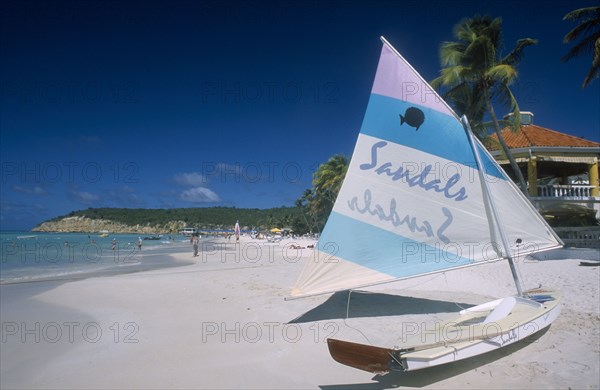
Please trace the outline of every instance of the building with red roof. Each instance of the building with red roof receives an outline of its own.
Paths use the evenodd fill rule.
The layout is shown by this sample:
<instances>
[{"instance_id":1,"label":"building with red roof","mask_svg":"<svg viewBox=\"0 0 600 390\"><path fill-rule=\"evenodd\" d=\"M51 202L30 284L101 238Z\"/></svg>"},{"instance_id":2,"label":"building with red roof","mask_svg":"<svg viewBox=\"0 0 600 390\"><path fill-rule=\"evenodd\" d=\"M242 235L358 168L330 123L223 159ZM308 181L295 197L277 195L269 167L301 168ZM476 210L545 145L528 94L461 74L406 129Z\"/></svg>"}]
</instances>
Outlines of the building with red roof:
<instances>
[{"instance_id":1,"label":"building with red roof","mask_svg":"<svg viewBox=\"0 0 600 390\"><path fill-rule=\"evenodd\" d=\"M533 114L529 112L521 112L521 129L515 133L510 126L505 127L501 133L528 183L528 192L531 200L540 211L554 209L567 209L572 213L579 207L583 206L589 210L594 208L597 219L600 208L599 175L600 143L588 140L539 126L533 123ZM504 168L508 175L514 178L514 174L495 134L484 142L486 147L497 161ZM505 119L511 119L509 114Z\"/></svg>"}]
</instances>

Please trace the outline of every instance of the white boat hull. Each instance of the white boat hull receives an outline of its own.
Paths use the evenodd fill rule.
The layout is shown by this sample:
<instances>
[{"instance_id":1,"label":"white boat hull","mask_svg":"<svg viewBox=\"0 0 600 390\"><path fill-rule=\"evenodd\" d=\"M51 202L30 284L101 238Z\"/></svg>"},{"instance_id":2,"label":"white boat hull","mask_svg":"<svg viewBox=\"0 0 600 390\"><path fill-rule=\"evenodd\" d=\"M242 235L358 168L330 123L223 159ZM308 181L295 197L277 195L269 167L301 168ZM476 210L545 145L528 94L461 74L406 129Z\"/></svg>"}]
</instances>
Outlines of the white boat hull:
<instances>
[{"instance_id":1,"label":"white boat hull","mask_svg":"<svg viewBox=\"0 0 600 390\"><path fill-rule=\"evenodd\" d=\"M539 331L548 327L560 315L560 296L555 292L537 291L530 295L532 299L512 297L483 304L461 311L460 316L451 321L428 327L425 331L415 335L401 347L389 349L329 339L329 348L333 358L340 363L371 372L380 373L391 371L411 371L453 362L491 352L524 339Z\"/></svg>"},{"instance_id":2,"label":"white boat hull","mask_svg":"<svg viewBox=\"0 0 600 390\"><path fill-rule=\"evenodd\" d=\"M499 334L495 337L478 339L476 334L472 335L471 340L465 342L453 343L449 342L446 346L436 347L438 349L442 348L445 352L435 351L422 352L408 353L403 356L405 363L405 370L416 370L453 362L493 351L522 340L551 325L554 320L559 316L561 308L559 302L546 310L545 311L542 307L539 314L536 318L530 319L523 323L516 321L511 325L506 328L507 321L492 322L481 327L481 336ZM478 333L474 329L471 333Z\"/></svg>"}]
</instances>

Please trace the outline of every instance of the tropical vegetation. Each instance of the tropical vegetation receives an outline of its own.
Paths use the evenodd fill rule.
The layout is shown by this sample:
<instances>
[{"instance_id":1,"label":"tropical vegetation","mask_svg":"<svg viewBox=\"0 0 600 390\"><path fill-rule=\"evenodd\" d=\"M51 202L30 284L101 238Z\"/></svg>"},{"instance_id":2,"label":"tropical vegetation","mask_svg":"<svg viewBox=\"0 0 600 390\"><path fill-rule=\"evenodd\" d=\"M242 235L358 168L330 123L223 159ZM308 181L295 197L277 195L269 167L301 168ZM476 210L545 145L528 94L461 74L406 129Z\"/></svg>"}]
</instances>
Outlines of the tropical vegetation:
<instances>
[{"instance_id":1,"label":"tropical vegetation","mask_svg":"<svg viewBox=\"0 0 600 390\"><path fill-rule=\"evenodd\" d=\"M349 166L349 162L346 156L339 154L333 156L326 162L321 164L313 176L313 187L304 191L301 197L296 200L296 205L304 217L307 224L312 232L320 232L333 207Z\"/></svg>"},{"instance_id":2,"label":"tropical vegetation","mask_svg":"<svg viewBox=\"0 0 600 390\"><path fill-rule=\"evenodd\" d=\"M267 209L250 209L230 207L211 207L209 208L190 208L156 209L106 208L89 208L84 210L74 211L68 214L51 219L49 222L57 221L69 217L86 217L93 220L103 219L131 226L163 226L172 221L183 221L187 226L205 229L232 229L238 219L241 225L250 229L267 230L274 228L290 228L295 232L302 233L309 230L304 222L299 210L293 207L283 207Z\"/></svg>"},{"instance_id":3,"label":"tropical vegetation","mask_svg":"<svg viewBox=\"0 0 600 390\"><path fill-rule=\"evenodd\" d=\"M496 135L503 152L507 156L521 190L526 193L526 181L501 133L501 125L507 122L498 120L494 107L494 103L507 107L513 112L511 124L513 131L518 131L520 127L520 110L517 101L510 88L518 77L517 66L524 54L524 49L537 43L536 39L526 38L517 40L515 47L507 55L502 55L503 43L502 20L498 18L493 19L487 15L464 19L455 26L454 31L455 42L443 42L440 47L441 75L430 83L438 90L443 89L442 95L453 107L459 116L467 115L477 135L483 139L487 134L487 129L491 127ZM486 113L491 121L485 123Z\"/></svg>"}]
</instances>

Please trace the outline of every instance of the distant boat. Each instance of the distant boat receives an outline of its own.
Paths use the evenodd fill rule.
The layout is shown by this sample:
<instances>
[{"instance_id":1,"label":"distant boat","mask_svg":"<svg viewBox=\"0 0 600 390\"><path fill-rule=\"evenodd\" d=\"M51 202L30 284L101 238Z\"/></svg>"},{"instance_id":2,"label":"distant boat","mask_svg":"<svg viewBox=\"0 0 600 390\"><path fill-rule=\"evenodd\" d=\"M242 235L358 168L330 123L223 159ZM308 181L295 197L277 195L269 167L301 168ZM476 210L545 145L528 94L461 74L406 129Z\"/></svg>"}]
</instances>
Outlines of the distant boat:
<instances>
[{"instance_id":1,"label":"distant boat","mask_svg":"<svg viewBox=\"0 0 600 390\"><path fill-rule=\"evenodd\" d=\"M109 233L109 231L107 230L102 230L101 229L100 234L99 236L103 238L106 237L108 237Z\"/></svg>"},{"instance_id":2,"label":"distant boat","mask_svg":"<svg viewBox=\"0 0 600 390\"><path fill-rule=\"evenodd\" d=\"M162 235L157 235L159 236L149 236L142 238L145 240L160 240L162 237Z\"/></svg>"},{"instance_id":3,"label":"distant boat","mask_svg":"<svg viewBox=\"0 0 600 390\"><path fill-rule=\"evenodd\" d=\"M17 236L17 239L21 240L36 239L37 239L37 235L25 235L23 236Z\"/></svg>"},{"instance_id":4,"label":"distant boat","mask_svg":"<svg viewBox=\"0 0 600 390\"><path fill-rule=\"evenodd\" d=\"M197 233L199 231L195 228L185 228L179 232L183 235L187 237L188 237L192 235Z\"/></svg>"}]
</instances>

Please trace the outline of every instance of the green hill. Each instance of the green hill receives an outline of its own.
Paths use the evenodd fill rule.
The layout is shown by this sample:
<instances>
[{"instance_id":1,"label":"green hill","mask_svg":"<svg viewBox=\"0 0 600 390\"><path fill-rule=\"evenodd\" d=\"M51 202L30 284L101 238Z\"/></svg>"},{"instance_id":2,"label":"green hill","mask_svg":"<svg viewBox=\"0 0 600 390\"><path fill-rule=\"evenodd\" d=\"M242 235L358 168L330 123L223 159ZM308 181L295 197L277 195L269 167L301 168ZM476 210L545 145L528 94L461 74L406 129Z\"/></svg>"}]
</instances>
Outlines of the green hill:
<instances>
[{"instance_id":1,"label":"green hill","mask_svg":"<svg viewBox=\"0 0 600 390\"><path fill-rule=\"evenodd\" d=\"M301 234L308 230L304 222L300 209L291 207L284 207L268 209L247 209L231 207L212 207L208 208L149 209L109 208L91 208L70 212L69 214L53 218L37 226L34 230L39 230L43 226L56 226L62 221L77 219L83 219L95 221L108 221L112 223L134 227L154 227L156 231L178 223L190 227L195 227L203 229L231 229L237 220L243 228L267 229L288 227Z\"/></svg>"}]
</instances>

